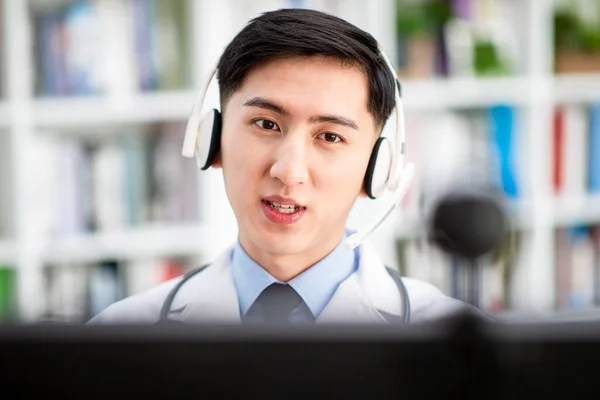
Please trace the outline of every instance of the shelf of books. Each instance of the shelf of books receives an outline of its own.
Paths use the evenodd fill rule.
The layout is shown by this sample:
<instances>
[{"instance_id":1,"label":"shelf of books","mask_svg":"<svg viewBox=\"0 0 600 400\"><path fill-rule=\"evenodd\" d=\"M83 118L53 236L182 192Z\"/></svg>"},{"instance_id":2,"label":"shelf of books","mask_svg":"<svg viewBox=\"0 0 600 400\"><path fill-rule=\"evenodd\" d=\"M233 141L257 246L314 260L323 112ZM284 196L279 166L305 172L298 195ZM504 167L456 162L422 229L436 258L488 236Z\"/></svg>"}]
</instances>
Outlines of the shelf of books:
<instances>
[{"instance_id":1,"label":"shelf of books","mask_svg":"<svg viewBox=\"0 0 600 400\"><path fill-rule=\"evenodd\" d=\"M113 302L183 273L201 263L215 244L204 223L202 193L207 192L193 160L180 157L185 124L196 98L196 78L192 70L197 45L188 41L195 3L187 0L164 1L114 0L37 1L17 2L9 0L4 14L20 20L19 26L30 24L30 36L10 36L13 52L20 48L32 49L26 57L19 53L22 70L30 70L32 74L20 74L13 62L11 72L19 78L11 93L18 98L19 125L6 124L10 135L21 135L24 126L33 137L26 149L19 149L20 162L28 162L27 176L36 184L21 192L20 239L13 243L0 237L0 260L12 272L0 276L0 318L20 318L20 311L35 319L59 321L84 321ZM22 260L28 267L18 279ZM6 107L0 107L0 118L6 114Z\"/></svg>"},{"instance_id":2,"label":"shelf of books","mask_svg":"<svg viewBox=\"0 0 600 400\"><path fill-rule=\"evenodd\" d=\"M35 66L35 90L38 97L73 97L106 95L119 100L138 93L170 91L189 88L192 77L190 69L192 52L188 38L192 15L189 11L193 4L188 0L158 1L135 0L121 1L105 0L99 1L77 0L63 2L59 1L31 2L30 13L33 24L33 54Z\"/></svg>"},{"instance_id":3,"label":"shelf of books","mask_svg":"<svg viewBox=\"0 0 600 400\"><path fill-rule=\"evenodd\" d=\"M80 262L62 262L57 260L46 264L43 271L44 277L44 285L41 320L52 322L84 322L111 304L126 296L130 296L149 289L199 266L201 261L196 257L188 256L155 257L148 255L132 259L117 257L107 257L94 261Z\"/></svg>"}]
</instances>

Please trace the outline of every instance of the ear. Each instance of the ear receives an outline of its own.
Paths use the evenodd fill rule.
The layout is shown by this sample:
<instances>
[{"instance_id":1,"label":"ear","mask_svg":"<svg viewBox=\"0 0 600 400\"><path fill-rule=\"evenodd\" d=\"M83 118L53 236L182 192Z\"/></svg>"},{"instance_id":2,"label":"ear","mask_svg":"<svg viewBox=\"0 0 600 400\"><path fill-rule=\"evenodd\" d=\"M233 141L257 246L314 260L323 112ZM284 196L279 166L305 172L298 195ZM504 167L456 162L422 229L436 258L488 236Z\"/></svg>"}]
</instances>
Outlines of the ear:
<instances>
[{"instance_id":1,"label":"ear","mask_svg":"<svg viewBox=\"0 0 600 400\"><path fill-rule=\"evenodd\" d=\"M215 156L213 161L211 165L212 168L218 169L222 168L221 155L221 151L219 151Z\"/></svg>"},{"instance_id":2,"label":"ear","mask_svg":"<svg viewBox=\"0 0 600 400\"><path fill-rule=\"evenodd\" d=\"M359 192L358 196L362 198L368 198L368 194L366 192L364 184L360 186L362 187L361 188Z\"/></svg>"}]
</instances>

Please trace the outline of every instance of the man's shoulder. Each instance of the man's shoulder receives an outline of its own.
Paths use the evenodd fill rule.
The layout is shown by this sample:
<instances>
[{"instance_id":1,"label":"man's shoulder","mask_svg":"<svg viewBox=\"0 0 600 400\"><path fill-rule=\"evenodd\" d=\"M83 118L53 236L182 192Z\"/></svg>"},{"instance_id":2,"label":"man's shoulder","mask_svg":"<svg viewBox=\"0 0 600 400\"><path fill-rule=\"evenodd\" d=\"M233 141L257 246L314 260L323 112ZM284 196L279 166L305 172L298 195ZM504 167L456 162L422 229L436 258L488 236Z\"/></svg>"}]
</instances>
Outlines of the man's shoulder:
<instances>
[{"instance_id":1,"label":"man's shoulder","mask_svg":"<svg viewBox=\"0 0 600 400\"><path fill-rule=\"evenodd\" d=\"M181 277L177 277L145 291L125 298L112 304L91 319L87 324L139 324L154 323L158 321L161 307L170 290L180 281Z\"/></svg>"},{"instance_id":2,"label":"man's shoulder","mask_svg":"<svg viewBox=\"0 0 600 400\"><path fill-rule=\"evenodd\" d=\"M411 304L411 320L415 322L430 321L461 313L473 313L487 319L487 315L475 307L467 303L452 297L444 293L437 287L431 283L418 279L407 277L403 277L403 281L408 293Z\"/></svg>"}]
</instances>

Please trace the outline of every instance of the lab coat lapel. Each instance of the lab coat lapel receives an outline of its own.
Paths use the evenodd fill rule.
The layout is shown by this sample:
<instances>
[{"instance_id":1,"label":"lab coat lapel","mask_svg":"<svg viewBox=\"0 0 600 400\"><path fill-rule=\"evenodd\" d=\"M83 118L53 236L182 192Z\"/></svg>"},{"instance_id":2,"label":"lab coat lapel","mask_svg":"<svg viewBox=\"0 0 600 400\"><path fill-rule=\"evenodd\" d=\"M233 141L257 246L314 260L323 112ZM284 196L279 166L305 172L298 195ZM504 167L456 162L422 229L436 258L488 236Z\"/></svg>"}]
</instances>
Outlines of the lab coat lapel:
<instances>
[{"instance_id":1,"label":"lab coat lapel","mask_svg":"<svg viewBox=\"0 0 600 400\"><path fill-rule=\"evenodd\" d=\"M317 324L327 324L331 323L335 324L352 323L386 323L385 319L370 303L359 286L356 273L349 277L341 284L328 304L316 320Z\"/></svg>"},{"instance_id":2,"label":"lab coat lapel","mask_svg":"<svg viewBox=\"0 0 600 400\"><path fill-rule=\"evenodd\" d=\"M229 259L231 248L217 258L217 260L204 271L198 274L198 277L191 281L186 292L182 294L183 301L180 303L183 309L178 319L183 322L192 324L209 323L240 323L240 318L238 298L233 282Z\"/></svg>"},{"instance_id":3,"label":"lab coat lapel","mask_svg":"<svg viewBox=\"0 0 600 400\"><path fill-rule=\"evenodd\" d=\"M340 285L329 303L318 318L316 323L387 323L387 319L382 315L380 311L396 316L401 316L400 297L398 288L388 273L385 266L379 258L375 249L366 241L359 249L360 259L358 269Z\"/></svg>"}]
</instances>

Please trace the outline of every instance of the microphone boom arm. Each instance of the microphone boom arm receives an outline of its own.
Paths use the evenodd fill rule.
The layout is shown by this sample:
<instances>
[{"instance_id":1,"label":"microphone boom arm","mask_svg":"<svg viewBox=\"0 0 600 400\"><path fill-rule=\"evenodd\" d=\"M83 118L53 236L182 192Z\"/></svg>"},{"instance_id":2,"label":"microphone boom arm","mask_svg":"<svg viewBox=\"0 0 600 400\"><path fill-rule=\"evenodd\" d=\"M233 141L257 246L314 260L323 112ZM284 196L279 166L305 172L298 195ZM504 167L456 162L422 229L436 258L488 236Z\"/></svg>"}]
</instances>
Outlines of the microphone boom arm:
<instances>
[{"instance_id":1,"label":"microphone boom arm","mask_svg":"<svg viewBox=\"0 0 600 400\"><path fill-rule=\"evenodd\" d=\"M384 215L374 222L372 226L368 228L365 232L357 232L351 235L346 241L346 246L351 250L360 245L366 238L370 234L380 226L383 222L392 212L405 195L415 175L415 167L413 163L407 163L402 174L400 181L394 191L393 201L391 205Z\"/></svg>"}]
</instances>

